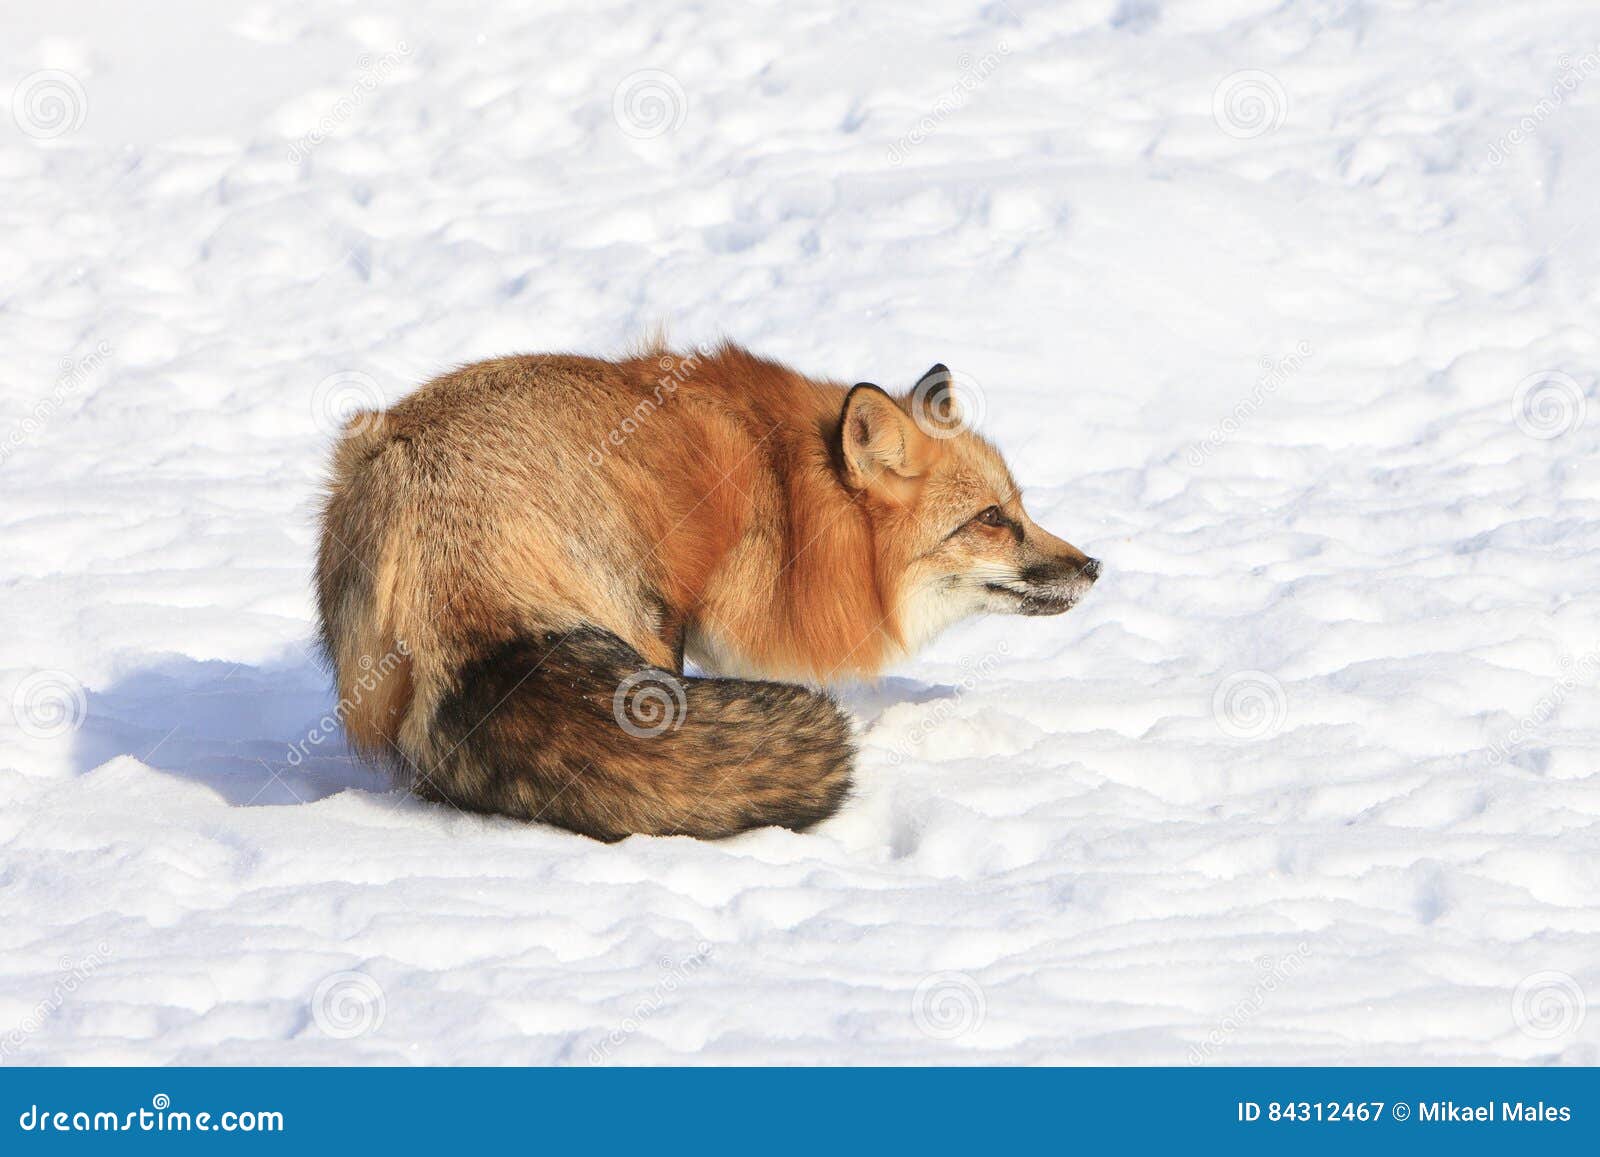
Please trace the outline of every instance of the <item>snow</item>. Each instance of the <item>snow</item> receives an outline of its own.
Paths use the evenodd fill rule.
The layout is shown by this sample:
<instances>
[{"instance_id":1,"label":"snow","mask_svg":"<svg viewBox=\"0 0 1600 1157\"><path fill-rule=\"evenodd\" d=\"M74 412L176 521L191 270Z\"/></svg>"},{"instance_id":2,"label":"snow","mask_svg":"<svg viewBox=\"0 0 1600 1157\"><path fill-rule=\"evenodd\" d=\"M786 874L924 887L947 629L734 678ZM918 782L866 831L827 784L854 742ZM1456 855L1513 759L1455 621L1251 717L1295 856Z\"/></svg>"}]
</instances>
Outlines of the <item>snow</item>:
<instances>
[{"instance_id":1,"label":"snow","mask_svg":"<svg viewBox=\"0 0 1600 1157\"><path fill-rule=\"evenodd\" d=\"M657 1062L1600 1063L1600 897L1600 407L1595 366L1600 13L1583 0L1528 5L1251 0L610 6L181 4L154 13L74 0L6 13L0 72L15 115L0 134L5 252L0 319L0 584L0 1063L653 1063ZM635 838L614 846L411 801L320 736L333 699L309 651L315 491L337 419L352 404L393 399L450 364L514 350L616 351L663 319L685 345L727 334L811 372L905 387L935 360L965 375L1042 524L1106 562L1097 589L1066 618L970 621L875 686L845 690L863 744L857 799L814 834L764 830L721 843Z\"/></svg>"}]
</instances>

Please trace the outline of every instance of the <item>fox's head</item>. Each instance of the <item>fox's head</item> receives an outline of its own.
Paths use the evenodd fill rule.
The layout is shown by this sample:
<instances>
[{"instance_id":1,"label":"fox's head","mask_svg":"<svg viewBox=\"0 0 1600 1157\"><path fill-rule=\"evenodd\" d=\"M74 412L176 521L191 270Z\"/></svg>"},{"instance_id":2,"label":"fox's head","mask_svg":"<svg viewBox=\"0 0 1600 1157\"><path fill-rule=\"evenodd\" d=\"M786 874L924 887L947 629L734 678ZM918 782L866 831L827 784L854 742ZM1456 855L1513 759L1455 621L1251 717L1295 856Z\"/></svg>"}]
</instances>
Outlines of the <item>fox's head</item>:
<instances>
[{"instance_id":1,"label":"fox's head","mask_svg":"<svg viewBox=\"0 0 1600 1157\"><path fill-rule=\"evenodd\" d=\"M1100 573L1100 563L1037 525L1024 508L1019 490L998 450L971 429L946 366L936 365L906 394L898 398L867 382L853 387L842 405L838 456L843 479L871 520L878 575L888 577L889 595L906 648L913 650L962 617L991 612L1054 616L1070 609L1085 595Z\"/></svg>"}]
</instances>

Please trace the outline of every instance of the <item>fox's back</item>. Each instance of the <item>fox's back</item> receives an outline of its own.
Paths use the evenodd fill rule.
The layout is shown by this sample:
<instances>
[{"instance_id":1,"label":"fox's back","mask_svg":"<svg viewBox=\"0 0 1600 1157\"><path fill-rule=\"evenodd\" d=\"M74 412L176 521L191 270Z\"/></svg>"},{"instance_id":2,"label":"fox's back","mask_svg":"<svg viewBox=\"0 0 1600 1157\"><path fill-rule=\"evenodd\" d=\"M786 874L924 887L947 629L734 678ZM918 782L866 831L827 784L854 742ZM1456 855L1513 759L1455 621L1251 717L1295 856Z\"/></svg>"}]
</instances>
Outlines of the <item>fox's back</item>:
<instances>
[{"instance_id":1,"label":"fox's back","mask_svg":"<svg viewBox=\"0 0 1600 1157\"><path fill-rule=\"evenodd\" d=\"M471 365L434 379L380 415L359 415L337 453L326 513L321 579L324 622L337 621L341 600L353 591L384 609L390 635L412 641L417 663L428 664L428 651L451 654L468 642L508 637L536 625L563 630L579 622L599 623L660 662L660 607L692 603L750 520L752 503L770 483L758 478L760 455L740 406L715 386L715 376L663 370L665 355L614 362L556 354L507 357Z\"/></svg>"}]
</instances>

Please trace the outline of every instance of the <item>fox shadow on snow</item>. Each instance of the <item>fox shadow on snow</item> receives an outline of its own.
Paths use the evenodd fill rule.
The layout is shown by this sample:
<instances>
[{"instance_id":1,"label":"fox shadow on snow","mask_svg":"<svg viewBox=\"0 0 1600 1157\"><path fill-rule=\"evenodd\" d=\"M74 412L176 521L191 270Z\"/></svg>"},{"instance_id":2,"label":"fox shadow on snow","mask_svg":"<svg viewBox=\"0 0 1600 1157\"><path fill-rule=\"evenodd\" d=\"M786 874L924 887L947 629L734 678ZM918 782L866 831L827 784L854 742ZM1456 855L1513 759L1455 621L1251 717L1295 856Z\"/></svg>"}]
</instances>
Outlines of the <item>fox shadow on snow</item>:
<instances>
[{"instance_id":1,"label":"fox shadow on snow","mask_svg":"<svg viewBox=\"0 0 1600 1157\"><path fill-rule=\"evenodd\" d=\"M234 806L307 804L348 789L384 792L395 790L387 774L353 756L333 715L336 703L329 674L307 656L295 656L260 666L172 657L139 669L103 690L89 692L87 718L74 737L73 769L83 774L118 756L131 756L162 772L205 784ZM895 703L918 703L948 697L956 688L887 676L873 685L845 689L838 697L863 727Z\"/></svg>"},{"instance_id":2,"label":"fox shadow on snow","mask_svg":"<svg viewBox=\"0 0 1600 1157\"><path fill-rule=\"evenodd\" d=\"M205 784L233 805L280 805L311 802L350 788L384 792L393 788L385 774L353 757L336 722L323 731L323 720L332 720L336 700L328 674L306 656L260 666L172 657L136 671L103 690L89 692L87 718L76 734L73 756L75 770L84 773L118 756L129 755L158 770Z\"/></svg>"}]
</instances>

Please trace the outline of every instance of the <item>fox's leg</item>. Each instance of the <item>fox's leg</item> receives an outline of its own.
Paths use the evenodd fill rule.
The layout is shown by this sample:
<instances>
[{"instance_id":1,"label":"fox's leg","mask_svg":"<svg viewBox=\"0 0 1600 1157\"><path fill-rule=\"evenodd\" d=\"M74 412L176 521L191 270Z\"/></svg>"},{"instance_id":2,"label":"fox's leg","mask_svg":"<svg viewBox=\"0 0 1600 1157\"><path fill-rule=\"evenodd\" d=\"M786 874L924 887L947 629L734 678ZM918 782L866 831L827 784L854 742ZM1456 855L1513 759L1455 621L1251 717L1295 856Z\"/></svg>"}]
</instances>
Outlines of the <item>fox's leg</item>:
<instances>
[{"instance_id":1,"label":"fox's leg","mask_svg":"<svg viewBox=\"0 0 1600 1157\"><path fill-rule=\"evenodd\" d=\"M681 675L684 667L688 618L686 614L669 604L666 599L652 592L646 597L653 606L653 623L633 642L646 664Z\"/></svg>"},{"instance_id":2,"label":"fox's leg","mask_svg":"<svg viewBox=\"0 0 1600 1157\"><path fill-rule=\"evenodd\" d=\"M660 634L662 641L672 655L672 661L669 669L680 675L684 672L685 651L687 635L687 615L670 609L663 614Z\"/></svg>"}]
</instances>

